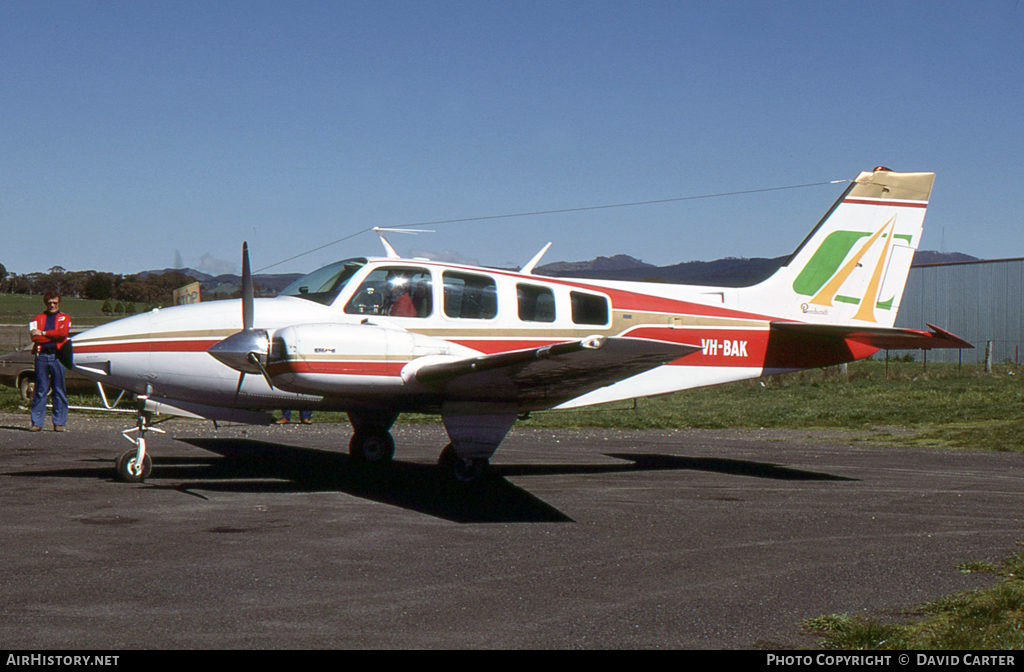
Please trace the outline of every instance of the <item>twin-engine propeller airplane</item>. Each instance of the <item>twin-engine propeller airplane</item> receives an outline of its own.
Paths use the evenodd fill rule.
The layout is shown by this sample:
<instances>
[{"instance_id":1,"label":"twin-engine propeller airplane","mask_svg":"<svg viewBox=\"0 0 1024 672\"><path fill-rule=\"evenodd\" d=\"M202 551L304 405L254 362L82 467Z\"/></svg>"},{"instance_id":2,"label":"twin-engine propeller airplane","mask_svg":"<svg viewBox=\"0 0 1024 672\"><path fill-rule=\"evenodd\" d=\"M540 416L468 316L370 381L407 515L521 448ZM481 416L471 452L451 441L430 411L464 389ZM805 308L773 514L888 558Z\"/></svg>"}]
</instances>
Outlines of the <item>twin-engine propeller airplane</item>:
<instances>
[{"instance_id":1,"label":"twin-engine propeller airplane","mask_svg":"<svg viewBox=\"0 0 1024 672\"><path fill-rule=\"evenodd\" d=\"M402 412L439 413L451 442L440 454L439 465L457 481L475 481L520 415L535 410L582 406L855 361L884 348L968 348L972 345L930 324L930 331L893 328L933 184L934 173L899 173L880 168L860 174L791 256L770 278L754 286L739 288L539 277L531 273L547 247L518 272L401 258L381 235L387 257L346 259L302 277L273 299L254 299L247 247L243 244L243 298L154 310L89 330L74 338L75 366L85 376L140 395L136 438L116 464L119 477L130 482L144 481L152 468L145 441L154 413L269 424L273 408L347 411L354 431L349 446L352 461L383 466L393 459L395 444L389 430Z\"/></svg>"}]
</instances>

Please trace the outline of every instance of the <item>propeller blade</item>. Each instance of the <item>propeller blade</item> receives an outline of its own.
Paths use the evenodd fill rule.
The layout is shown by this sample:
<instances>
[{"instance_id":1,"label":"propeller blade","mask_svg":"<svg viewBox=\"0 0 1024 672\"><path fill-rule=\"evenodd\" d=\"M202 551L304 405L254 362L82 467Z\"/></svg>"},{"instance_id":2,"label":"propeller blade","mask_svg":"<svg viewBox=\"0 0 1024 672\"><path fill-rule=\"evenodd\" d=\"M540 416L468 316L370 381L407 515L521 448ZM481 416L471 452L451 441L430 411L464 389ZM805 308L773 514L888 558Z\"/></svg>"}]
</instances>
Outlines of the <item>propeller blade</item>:
<instances>
[{"instance_id":1,"label":"propeller blade","mask_svg":"<svg viewBox=\"0 0 1024 672\"><path fill-rule=\"evenodd\" d=\"M247 373L261 373L273 390L273 383L260 358L261 355L265 357L269 354L269 333L265 330L254 330L254 290L247 242L243 242L242 253L242 317L243 329L209 348L207 352L223 363L240 372L232 406L237 407L242 387Z\"/></svg>"},{"instance_id":2,"label":"propeller blade","mask_svg":"<svg viewBox=\"0 0 1024 672\"><path fill-rule=\"evenodd\" d=\"M243 330L247 331L252 329L254 321L254 290L250 267L249 256L247 242L243 242L242 255L242 302Z\"/></svg>"},{"instance_id":3,"label":"propeller blade","mask_svg":"<svg viewBox=\"0 0 1024 672\"><path fill-rule=\"evenodd\" d=\"M236 388L235 396L233 402L232 407L237 407L241 388L245 378L246 374L244 371L240 373L238 384Z\"/></svg>"}]
</instances>

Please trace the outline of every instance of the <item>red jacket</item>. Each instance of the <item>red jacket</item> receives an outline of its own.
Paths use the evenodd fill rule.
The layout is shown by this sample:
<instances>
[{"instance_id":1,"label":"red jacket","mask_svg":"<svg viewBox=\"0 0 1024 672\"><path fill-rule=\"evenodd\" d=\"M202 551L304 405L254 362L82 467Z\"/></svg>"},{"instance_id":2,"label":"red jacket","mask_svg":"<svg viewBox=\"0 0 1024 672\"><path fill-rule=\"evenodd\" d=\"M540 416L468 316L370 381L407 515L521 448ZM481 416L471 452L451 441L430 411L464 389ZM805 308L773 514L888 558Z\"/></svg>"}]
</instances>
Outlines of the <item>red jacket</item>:
<instances>
[{"instance_id":1,"label":"red jacket","mask_svg":"<svg viewBox=\"0 0 1024 672\"><path fill-rule=\"evenodd\" d=\"M387 314L391 316L408 317L417 317L417 310L414 303L408 293L403 293L398 299L393 302L388 310Z\"/></svg>"},{"instance_id":2,"label":"red jacket","mask_svg":"<svg viewBox=\"0 0 1024 672\"><path fill-rule=\"evenodd\" d=\"M42 336L31 336L34 343L33 350L33 354L38 354L40 350L41 346L51 343L55 344L58 349L64 346L68 341L71 324L71 318L67 314L60 312L56 313L55 326L52 330L45 330L48 314L44 312L40 314L35 318L33 328L44 332Z\"/></svg>"}]
</instances>

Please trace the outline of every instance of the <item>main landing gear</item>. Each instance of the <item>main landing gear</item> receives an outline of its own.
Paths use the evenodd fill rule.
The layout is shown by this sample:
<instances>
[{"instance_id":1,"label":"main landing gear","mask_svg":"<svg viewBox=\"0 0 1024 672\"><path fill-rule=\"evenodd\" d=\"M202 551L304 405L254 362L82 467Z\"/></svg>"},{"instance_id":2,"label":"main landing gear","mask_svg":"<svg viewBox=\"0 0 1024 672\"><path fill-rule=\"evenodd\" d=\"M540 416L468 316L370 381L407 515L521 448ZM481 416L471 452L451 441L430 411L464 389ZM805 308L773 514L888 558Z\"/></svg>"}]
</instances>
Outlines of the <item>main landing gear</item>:
<instances>
[{"instance_id":1,"label":"main landing gear","mask_svg":"<svg viewBox=\"0 0 1024 672\"><path fill-rule=\"evenodd\" d=\"M353 462L361 466L382 467L391 463L395 450L395 442L389 431L399 414L385 411L352 411L348 413L354 431L349 444L349 454Z\"/></svg>"},{"instance_id":2,"label":"main landing gear","mask_svg":"<svg viewBox=\"0 0 1024 672\"><path fill-rule=\"evenodd\" d=\"M438 460L438 466L441 471L442 476L452 483L465 484L477 482L485 475L489 464L489 458L461 458L456 451L454 444L450 443L441 451Z\"/></svg>"},{"instance_id":3,"label":"main landing gear","mask_svg":"<svg viewBox=\"0 0 1024 672\"><path fill-rule=\"evenodd\" d=\"M438 463L442 476L453 484L465 484L477 482L486 474L490 459L517 419L517 408L508 405L482 402L447 402L442 408L441 417L451 441L441 452Z\"/></svg>"},{"instance_id":4,"label":"main landing gear","mask_svg":"<svg viewBox=\"0 0 1024 672\"><path fill-rule=\"evenodd\" d=\"M363 468L384 469L392 462L395 450L395 442L389 431L381 431L366 433L357 431L352 435L349 446L350 459L354 465ZM463 458L459 456L453 443L449 443L441 452L437 463L443 477L453 483L470 483L478 481L486 472L490 459L481 457Z\"/></svg>"},{"instance_id":5,"label":"main landing gear","mask_svg":"<svg viewBox=\"0 0 1024 672\"><path fill-rule=\"evenodd\" d=\"M491 457L517 419L517 409L507 405L473 402L448 402L442 408L441 417L451 441L440 453L437 463L443 479L454 484L467 484L480 481L487 471ZM355 465L378 468L388 465L394 457L395 443L390 430L399 413L377 410L359 410L348 412L354 431L349 446L350 459Z\"/></svg>"},{"instance_id":6,"label":"main landing gear","mask_svg":"<svg viewBox=\"0 0 1024 672\"><path fill-rule=\"evenodd\" d=\"M384 469L392 462L395 451L395 442L389 431L379 429L374 431L357 430L352 435L349 445L349 454L351 462L357 467L371 469ZM489 464L489 459L481 457L463 458L459 456L453 443L449 443L441 452L437 463L443 477L450 482L464 484L478 481L484 475Z\"/></svg>"},{"instance_id":7,"label":"main landing gear","mask_svg":"<svg viewBox=\"0 0 1024 672\"><path fill-rule=\"evenodd\" d=\"M351 438L349 445L349 451L351 459L360 464L375 466L382 466L392 462L395 450L395 442L389 431L384 430L370 433L360 432L355 432Z\"/></svg>"},{"instance_id":8,"label":"main landing gear","mask_svg":"<svg viewBox=\"0 0 1024 672\"><path fill-rule=\"evenodd\" d=\"M454 484L470 484L480 481L487 472L490 458L518 418L515 409L492 404L463 403L459 404L446 404L442 410L442 419L451 441L441 452L437 462L443 479ZM357 466L371 468L384 468L392 462L395 451L395 442L389 431L398 416L398 412L363 410L348 412L354 430L349 445L350 461ZM123 436L134 445L133 449L125 452L116 460L116 474L119 479L131 483L141 483L149 477L152 469L152 461L146 450L146 434L151 431L165 433L162 429L152 426L152 414L143 407L138 412L136 427L122 431Z\"/></svg>"}]
</instances>

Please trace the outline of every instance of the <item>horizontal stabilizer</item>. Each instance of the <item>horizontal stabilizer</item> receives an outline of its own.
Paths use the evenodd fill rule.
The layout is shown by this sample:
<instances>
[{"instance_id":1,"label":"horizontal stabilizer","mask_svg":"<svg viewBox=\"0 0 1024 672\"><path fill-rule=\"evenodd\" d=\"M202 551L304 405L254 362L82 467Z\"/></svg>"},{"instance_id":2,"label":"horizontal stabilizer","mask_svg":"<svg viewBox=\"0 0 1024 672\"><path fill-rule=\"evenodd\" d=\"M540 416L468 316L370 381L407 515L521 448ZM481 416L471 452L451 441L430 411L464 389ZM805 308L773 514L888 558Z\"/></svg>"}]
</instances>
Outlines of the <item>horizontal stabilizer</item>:
<instances>
[{"instance_id":1,"label":"horizontal stabilizer","mask_svg":"<svg viewBox=\"0 0 1024 672\"><path fill-rule=\"evenodd\" d=\"M625 337L590 337L577 341L573 341L536 348L426 365L416 371L415 378L419 383L444 390L447 397L517 403L523 408L545 408L676 360L701 349L697 346Z\"/></svg>"},{"instance_id":2,"label":"horizontal stabilizer","mask_svg":"<svg viewBox=\"0 0 1024 672\"><path fill-rule=\"evenodd\" d=\"M949 332L931 324L927 325L931 331L899 328L871 327L862 327L845 325L812 324L788 322L771 322L771 330L807 335L830 336L880 349L973 349L973 345Z\"/></svg>"}]
</instances>

